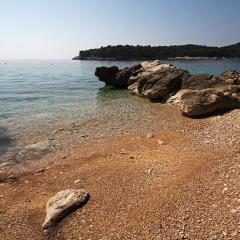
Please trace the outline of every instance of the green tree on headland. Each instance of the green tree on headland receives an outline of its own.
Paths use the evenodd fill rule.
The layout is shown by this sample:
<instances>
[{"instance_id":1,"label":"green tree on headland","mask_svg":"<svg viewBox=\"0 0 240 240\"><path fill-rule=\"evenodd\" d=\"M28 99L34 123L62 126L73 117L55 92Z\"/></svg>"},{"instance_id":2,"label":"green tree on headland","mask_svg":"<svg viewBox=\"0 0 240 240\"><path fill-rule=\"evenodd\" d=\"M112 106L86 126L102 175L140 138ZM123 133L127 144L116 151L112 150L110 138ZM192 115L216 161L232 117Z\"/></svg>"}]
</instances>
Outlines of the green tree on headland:
<instances>
[{"instance_id":1,"label":"green tree on headland","mask_svg":"<svg viewBox=\"0 0 240 240\"><path fill-rule=\"evenodd\" d=\"M151 60L158 59L179 58L188 57L192 58L197 57L202 57L211 58L215 57L220 58L240 58L240 43L232 45L223 47L211 47L199 45L187 44L189 45L169 46L138 46L123 45L100 47L102 48L80 51L79 55L73 59L80 60L92 60L96 59L117 60L142 60L147 59Z\"/></svg>"}]
</instances>

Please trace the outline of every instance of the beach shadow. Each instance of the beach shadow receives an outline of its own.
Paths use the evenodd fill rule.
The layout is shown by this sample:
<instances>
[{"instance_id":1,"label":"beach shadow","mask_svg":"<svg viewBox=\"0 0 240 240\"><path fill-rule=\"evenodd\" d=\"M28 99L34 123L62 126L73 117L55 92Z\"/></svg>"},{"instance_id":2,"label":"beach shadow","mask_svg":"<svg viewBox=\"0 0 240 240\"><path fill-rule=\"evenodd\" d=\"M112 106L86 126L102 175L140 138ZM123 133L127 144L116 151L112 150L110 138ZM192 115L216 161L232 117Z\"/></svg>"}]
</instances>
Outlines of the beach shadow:
<instances>
[{"instance_id":1,"label":"beach shadow","mask_svg":"<svg viewBox=\"0 0 240 240\"><path fill-rule=\"evenodd\" d=\"M209 113L204 114L199 116L194 116L190 117L191 118L194 119L205 119L211 117L222 116L226 114L231 112L232 111L236 109L240 109L238 108L233 108L231 109L227 109L219 110ZM183 116L187 118L190 118L187 116L185 115L184 115Z\"/></svg>"},{"instance_id":2,"label":"beach shadow","mask_svg":"<svg viewBox=\"0 0 240 240\"><path fill-rule=\"evenodd\" d=\"M10 130L4 127L0 127L0 164L6 160L5 158L4 160L4 156L9 152L10 148L14 147L15 145L15 143L11 136Z\"/></svg>"}]
</instances>

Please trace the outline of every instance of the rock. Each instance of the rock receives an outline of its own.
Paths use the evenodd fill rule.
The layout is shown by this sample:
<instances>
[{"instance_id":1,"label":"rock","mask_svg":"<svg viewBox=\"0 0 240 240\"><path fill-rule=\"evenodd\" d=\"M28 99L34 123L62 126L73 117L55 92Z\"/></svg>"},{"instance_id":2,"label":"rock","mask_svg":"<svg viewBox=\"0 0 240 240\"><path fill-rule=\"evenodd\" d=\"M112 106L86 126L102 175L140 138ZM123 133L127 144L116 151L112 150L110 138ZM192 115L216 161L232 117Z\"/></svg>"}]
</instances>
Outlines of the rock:
<instances>
[{"instance_id":1,"label":"rock","mask_svg":"<svg viewBox=\"0 0 240 240\"><path fill-rule=\"evenodd\" d=\"M122 150L118 153L122 154L126 154L127 153L125 149L120 149Z\"/></svg>"},{"instance_id":2,"label":"rock","mask_svg":"<svg viewBox=\"0 0 240 240\"><path fill-rule=\"evenodd\" d=\"M6 145L11 143L11 138L7 130L3 128L0 127L0 146L2 145Z\"/></svg>"},{"instance_id":3,"label":"rock","mask_svg":"<svg viewBox=\"0 0 240 240\"><path fill-rule=\"evenodd\" d=\"M150 133L151 134L149 134L145 137L148 139L154 138L154 135Z\"/></svg>"},{"instance_id":4,"label":"rock","mask_svg":"<svg viewBox=\"0 0 240 240\"><path fill-rule=\"evenodd\" d=\"M35 173L41 173L46 171L48 169L44 168L41 168L37 170L36 169Z\"/></svg>"},{"instance_id":5,"label":"rock","mask_svg":"<svg viewBox=\"0 0 240 240\"><path fill-rule=\"evenodd\" d=\"M137 75L143 71L142 65L140 63L129 68L125 68L121 70L120 71L116 76L115 83L116 81L115 86L117 82L118 84L118 86L127 87L136 81L134 78L134 77L139 76Z\"/></svg>"},{"instance_id":6,"label":"rock","mask_svg":"<svg viewBox=\"0 0 240 240\"><path fill-rule=\"evenodd\" d=\"M141 64L138 64L131 67L127 67L119 70L118 68L114 66L112 67L100 67L96 68L95 74L99 79L99 80L104 82L107 84L109 84L117 87L126 88L131 84L130 79L130 77L133 77L137 75L141 72L143 72L143 69Z\"/></svg>"},{"instance_id":7,"label":"rock","mask_svg":"<svg viewBox=\"0 0 240 240\"><path fill-rule=\"evenodd\" d=\"M149 98L151 100L161 100L167 97L171 94L176 93L181 87L182 79L183 79L188 76L189 73L183 70L174 68L170 65L166 66L166 64L164 64L165 67L155 72L144 75L137 80L138 81L129 86L128 90L129 88L130 93Z\"/></svg>"},{"instance_id":8,"label":"rock","mask_svg":"<svg viewBox=\"0 0 240 240\"><path fill-rule=\"evenodd\" d=\"M229 110L240 107L240 86L232 85L234 86L229 86L221 88L214 88L199 90L195 90L189 91L183 94L181 98L180 105L181 110L184 115L191 117L196 117L201 116L219 111L225 110Z\"/></svg>"},{"instance_id":9,"label":"rock","mask_svg":"<svg viewBox=\"0 0 240 240\"><path fill-rule=\"evenodd\" d=\"M61 220L69 214L78 208L82 206L88 201L89 197L89 193L82 189L78 190L64 190L59 192L53 197L48 201L46 208L46 217L44 222L42 226L44 230L54 226Z\"/></svg>"},{"instance_id":10,"label":"rock","mask_svg":"<svg viewBox=\"0 0 240 240\"><path fill-rule=\"evenodd\" d=\"M120 69L113 67L107 68L105 67L97 68L95 73L99 80L118 87L127 87L130 93L136 95L150 99L152 101L158 101L176 104L179 104L181 109L182 113L189 117L200 116L219 111L233 109L239 107L239 92L237 87L240 87L240 73L236 71L226 71L219 76L215 76L207 74L199 74L191 75L187 70L180 69L173 65L161 62L157 60L155 61L141 63L128 68Z\"/></svg>"},{"instance_id":11,"label":"rock","mask_svg":"<svg viewBox=\"0 0 240 240\"><path fill-rule=\"evenodd\" d=\"M135 90L136 93L141 96L145 96L152 100L157 100L162 98L166 96L172 92L179 90L179 87L181 83L181 78L179 74L175 73L169 73L169 71L163 71L165 72L160 72L157 74L148 75L143 77L139 79L137 86L136 84L137 91Z\"/></svg>"},{"instance_id":12,"label":"rock","mask_svg":"<svg viewBox=\"0 0 240 240\"><path fill-rule=\"evenodd\" d=\"M166 143L165 142L161 140L157 140L158 144L161 145L166 145Z\"/></svg>"},{"instance_id":13,"label":"rock","mask_svg":"<svg viewBox=\"0 0 240 240\"><path fill-rule=\"evenodd\" d=\"M4 168L9 166L13 164L14 163L9 162L5 162L0 164L0 168Z\"/></svg>"},{"instance_id":14,"label":"rock","mask_svg":"<svg viewBox=\"0 0 240 240\"><path fill-rule=\"evenodd\" d=\"M237 71L233 70L229 70L224 72L220 75L220 77L219 78L224 82L228 84L235 85L240 85L240 73Z\"/></svg>"},{"instance_id":15,"label":"rock","mask_svg":"<svg viewBox=\"0 0 240 240\"><path fill-rule=\"evenodd\" d=\"M182 95L188 91L190 91L186 89L182 89L180 90L175 94L170 97L167 101L167 103L175 104L179 104L181 100Z\"/></svg>"},{"instance_id":16,"label":"rock","mask_svg":"<svg viewBox=\"0 0 240 240\"><path fill-rule=\"evenodd\" d=\"M78 184L80 181L80 179L76 179L74 182L74 184Z\"/></svg>"},{"instance_id":17,"label":"rock","mask_svg":"<svg viewBox=\"0 0 240 240\"><path fill-rule=\"evenodd\" d=\"M114 79L115 79L116 75L119 71L119 68L115 66L111 66L113 67L97 67L95 71L95 77L96 75L99 79L99 80L104 82L108 84L111 84Z\"/></svg>"},{"instance_id":18,"label":"rock","mask_svg":"<svg viewBox=\"0 0 240 240\"><path fill-rule=\"evenodd\" d=\"M214 75L204 74L195 74L197 75L193 75L188 78L185 78L182 82L182 89L196 90L200 90L202 89L215 87L219 85L223 84L223 81L219 78L212 76Z\"/></svg>"},{"instance_id":19,"label":"rock","mask_svg":"<svg viewBox=\"0 0 240 240\"><path fill-rule=\"evenodd\" d=\"M11 182L17 181L17 177L13 175L11 175L7 178L9 181L13 181Z\"/></svg>"},{"instance_id":20,"label":"rock","mask_svg":"<svg viewBox=\"0 0 240 240\"><path fill-rule=\"evenodd\" d=\"M42 141L44 142L40 142L26 146L25 149L26 150L36 151L41 152L46 152L50 151L54 148L52 144L48 141Z\"/></svg>"},{"instance_id":21,"label":"rock","mask_svg":"<svg viewBox=\"0 0 240 240\"><path fill-rule=\"evenodd\" d=\"M129 91L134 94L148 97L149 99L156 100L162 98L170 93L180 89L181 85L182 78L186 75L191 75L186 71L181 70L170 64L163 63L157 60L150 62L144 62L140 64L135 65L129 68L119 69L115 67L106 68L108 67L102 67L96 68L95 74L99 79L99 80L111 85L119 87L129 87Z\"/></svg>"}]
</instances>

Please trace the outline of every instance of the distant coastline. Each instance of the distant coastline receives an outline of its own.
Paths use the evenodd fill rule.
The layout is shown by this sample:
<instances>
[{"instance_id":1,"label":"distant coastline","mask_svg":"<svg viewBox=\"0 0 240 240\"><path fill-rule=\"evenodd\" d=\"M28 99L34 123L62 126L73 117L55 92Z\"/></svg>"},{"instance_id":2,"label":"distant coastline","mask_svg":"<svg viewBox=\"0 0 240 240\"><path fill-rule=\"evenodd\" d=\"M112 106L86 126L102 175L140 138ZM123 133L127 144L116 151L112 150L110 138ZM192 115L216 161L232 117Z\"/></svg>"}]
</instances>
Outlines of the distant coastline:
<instances>
[{"instance_id":1,"label":"distant coastline","mask_svg":"<svg viewBox=\"0 0 240 240\"><path fill-rule=\"evenodd\" d=\"M109 61L124 60L153 60L157 59L168 60L195 60L233 58L240 58L240 41L239 43L227 46L221 47L211 47L199 45L187 44L189 45L169 46L159 46L155 47L151 46L133 46L127 45L109 46L81 51L79 53L73 60L105 60Z\"/></svg>"}]
</instances>

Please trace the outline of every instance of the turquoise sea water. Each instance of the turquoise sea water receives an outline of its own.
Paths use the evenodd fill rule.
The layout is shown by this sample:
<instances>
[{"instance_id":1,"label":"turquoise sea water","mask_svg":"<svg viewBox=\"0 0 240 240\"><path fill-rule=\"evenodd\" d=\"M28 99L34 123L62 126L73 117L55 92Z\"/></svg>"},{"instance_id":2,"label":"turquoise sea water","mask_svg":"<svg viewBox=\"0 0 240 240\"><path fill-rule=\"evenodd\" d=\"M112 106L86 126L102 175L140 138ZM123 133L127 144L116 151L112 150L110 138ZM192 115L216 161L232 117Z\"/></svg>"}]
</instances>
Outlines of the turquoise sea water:
<instances>
[{"instance_id":1,"label":"turquoise sea water","mask_svg":"<svg viewBox=\"0 0 240 240\"><path fill-rule=\"evenodd\" d=\"M101 118L107 121L113 116L120 114L131 114L136 111L144 105L148 106L149 103L145 101L128 94L127 90L114 90L109 87L105 87L103 83L98 81L94 74L96 66L109 66L116 65L121 67L133 65L137 62L128 61L114 62L102 61L73 61L69 60L37 61L10 60L8 61L0 61L0 136L10 135L14 139L28 138L29 144L33 135L40 135L58 128L60 126L74 122L86 121L90 119ZM193 73L204 73L219 74L224 71L230 69L235 69L240 71L240 60L215 60L193 61L175 61L170 62L177 66L188 70Z\"/></svg>"},{"instance_id":2,"label":"turquoise sea water","mask_svg":"<svg viewBox=\"0 0 240 240\"><path fill-rule=\"evenodd\" d=\"M77 61L60 60L58 61L8 61L7 64L0 62L0 120L8 118L32 116L41 118L41 116L51 116L55 114L62 113L72 107L77 106L81 112L87 109L91 112L92 108L100 98L108 97L111 92L106 89L100 89L105 85L95 79L94 72L96 67L104 65L109 66L113 65L122 66L128 66L134 64L135 62ZM174 65L188 70L193 73L204 73L219 74L225 70L230 69L240 70L240 60L206 60L204 61L171 61ZM120 94L115 91L111 94Z\"/></svg>"}]
</instances>

